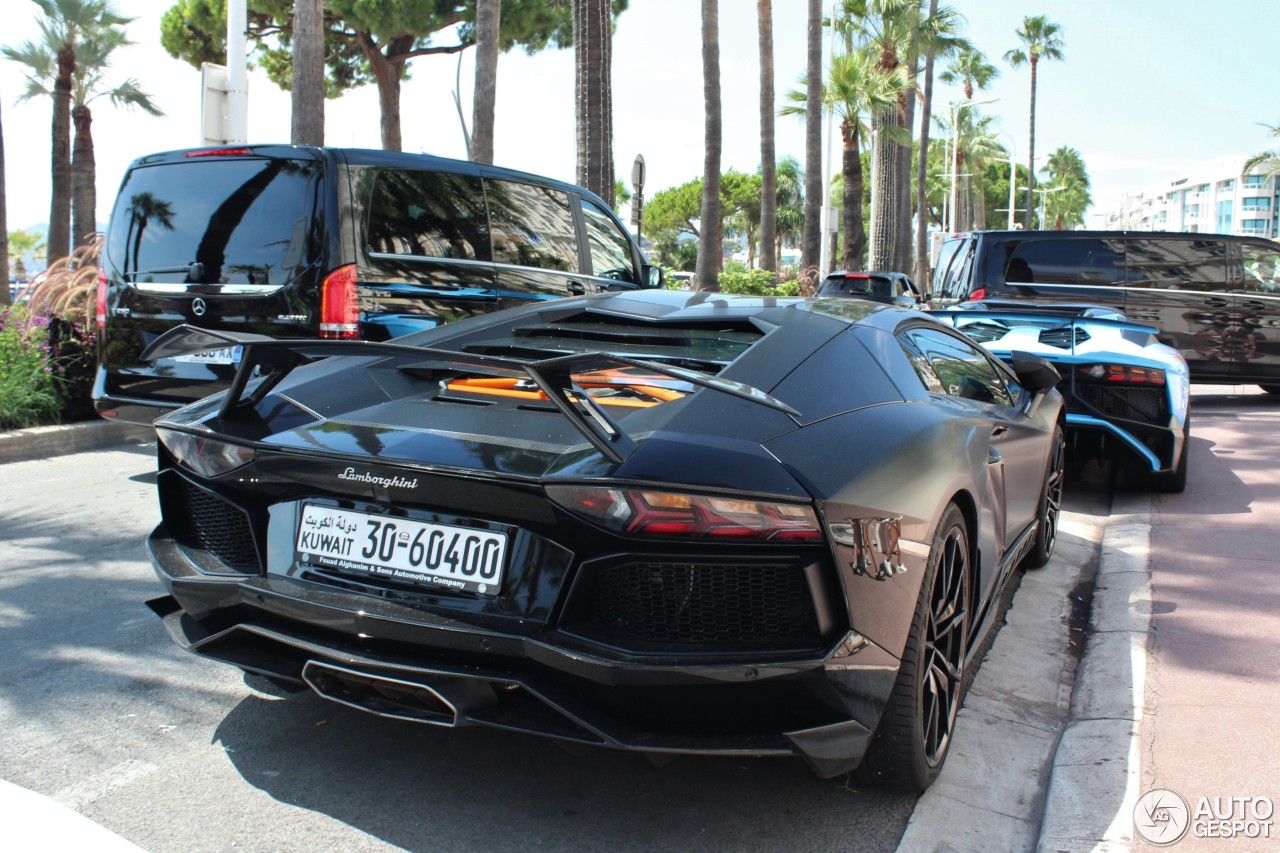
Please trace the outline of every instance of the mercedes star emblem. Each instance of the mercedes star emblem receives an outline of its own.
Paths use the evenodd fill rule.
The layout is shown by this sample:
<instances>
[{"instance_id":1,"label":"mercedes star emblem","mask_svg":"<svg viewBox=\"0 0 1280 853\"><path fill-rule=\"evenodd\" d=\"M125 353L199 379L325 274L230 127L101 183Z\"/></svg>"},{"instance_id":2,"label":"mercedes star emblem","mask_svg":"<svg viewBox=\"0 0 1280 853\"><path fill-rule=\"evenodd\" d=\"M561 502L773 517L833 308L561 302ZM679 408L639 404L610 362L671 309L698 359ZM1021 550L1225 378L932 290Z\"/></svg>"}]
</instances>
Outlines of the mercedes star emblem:
<instances>
[{"instance_id":1,"label":"mercedes star emblem","mask_svg":"<svg viewBox=\"0 0 1280 853\"><path fill-rule=\"evenodd\" d=\"M193 313L197 316L202 316L206 313L207 307L205 302L201 297L196 297L193 301L191 306Z\"/></svg>"}]
</instances>

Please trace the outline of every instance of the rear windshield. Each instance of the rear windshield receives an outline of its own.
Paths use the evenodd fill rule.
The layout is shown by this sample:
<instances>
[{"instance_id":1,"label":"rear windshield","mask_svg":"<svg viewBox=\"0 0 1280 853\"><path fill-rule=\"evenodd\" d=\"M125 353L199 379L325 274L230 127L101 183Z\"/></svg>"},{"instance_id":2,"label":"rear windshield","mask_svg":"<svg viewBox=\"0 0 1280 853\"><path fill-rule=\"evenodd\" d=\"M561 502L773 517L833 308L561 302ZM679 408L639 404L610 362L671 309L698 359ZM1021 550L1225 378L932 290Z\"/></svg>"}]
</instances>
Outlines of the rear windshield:
<instances>
[{"instance_id":1,"label":"rear windshield","mask_svg":"<svg viewBox=\"0 0 1280 853\"><path fill-rule=\"evenodd\" d=\"M321 224L315 200L321 165L314 161L244 158L162 164L134 169L127 175L113 209L106 251L110 271L135 284L158 283L283 285L308 266Z\"/></svg>"},{"instance_id":2,"label":"rear windshield","mask_svg":"<svg viewBox=\"0 0 1280 853\"><path fill-rule=\"evenodd\" d=\"M893 280L886 276L862 274L856 275L835 275L828 277L821 287L818 295L843 294L857 294L871 296L891 297L896 295ZM905 292L907 288L903 286L898 292Z\"/></svg>"}]
</instances>

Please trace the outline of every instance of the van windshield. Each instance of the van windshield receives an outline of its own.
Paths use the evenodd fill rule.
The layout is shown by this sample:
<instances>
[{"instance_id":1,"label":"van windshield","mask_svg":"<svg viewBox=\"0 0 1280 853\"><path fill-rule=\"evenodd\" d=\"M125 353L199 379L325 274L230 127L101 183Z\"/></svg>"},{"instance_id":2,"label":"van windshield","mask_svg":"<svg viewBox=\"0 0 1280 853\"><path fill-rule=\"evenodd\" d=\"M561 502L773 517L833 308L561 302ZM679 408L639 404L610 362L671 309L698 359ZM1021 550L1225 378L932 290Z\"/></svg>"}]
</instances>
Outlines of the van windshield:
<instances>
[{"instance_id":1,"label":"van windshield","mask_svg":"<svg viewBox=\"0 0 1280 853\"><path fill-rule=\"evenodd\" d=\"M109 271L134 284L158 283L284 285L308 265L321 223L315 201L320 164L314 161L248 157L233 159L203 159L141 167L129 172L115 203L105 253Z\"/></svg>"}]
</instances>

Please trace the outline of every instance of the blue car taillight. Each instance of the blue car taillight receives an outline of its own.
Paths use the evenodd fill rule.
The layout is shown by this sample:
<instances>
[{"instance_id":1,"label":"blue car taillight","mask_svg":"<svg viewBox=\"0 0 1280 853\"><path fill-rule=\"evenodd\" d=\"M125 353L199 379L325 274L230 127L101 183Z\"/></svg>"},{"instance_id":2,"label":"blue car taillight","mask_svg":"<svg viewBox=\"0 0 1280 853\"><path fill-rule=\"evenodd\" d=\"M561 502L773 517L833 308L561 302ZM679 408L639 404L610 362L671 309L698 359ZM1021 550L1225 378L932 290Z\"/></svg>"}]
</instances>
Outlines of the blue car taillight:
<instances>
[{"instance_id":1,"label":"blue car taillight","mask_svg":"<svg viewBox=\"0 0 1280 853\"><path fill-rule=\"evenodd\" d=\"M252 462L255 455L253 448L237 445L173 430L157 428L158 439L182 466L203 477L210 478L222 475Z\"/></svg>"}]
</instances>

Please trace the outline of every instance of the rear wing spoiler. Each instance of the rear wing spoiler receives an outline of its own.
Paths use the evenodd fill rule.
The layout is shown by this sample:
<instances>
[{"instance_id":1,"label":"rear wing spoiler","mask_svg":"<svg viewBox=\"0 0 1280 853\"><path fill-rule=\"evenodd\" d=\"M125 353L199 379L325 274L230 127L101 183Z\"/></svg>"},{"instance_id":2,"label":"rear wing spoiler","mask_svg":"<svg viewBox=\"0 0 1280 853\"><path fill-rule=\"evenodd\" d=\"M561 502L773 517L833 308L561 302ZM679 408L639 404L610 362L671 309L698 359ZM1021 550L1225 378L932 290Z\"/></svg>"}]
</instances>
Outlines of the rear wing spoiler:
<instances>
[{"instance_id":1,"label":"rear wing spoiler","mask_svg":"<svg viewBox=\"0 0 1280 853\"><path fill-rule=\"evenodd\" d=\"M341 356L412 359L420 365L424 358L435 359L465 369L472 369L508 378L530 378L597 450L615 463L621 463L634 451L634 443L618 424L573 378L573 373L613 366L628 366L663 375L771 408L798 420L800 413L789 405L752 386L674 366L600 352L586 352L534 361L383 342L358 340L278 339L256 334L208 330L184 324L164 332L142 351L141 360L150 361L236 346L242 347L241 359L218 416L230 419L260 403L292 370L312 360Z\"/></svg>"},{"instance_id":2,"label":"rear wing spoiler","mask_svg":"<svg viewBox=\"0 0 1280 853\"><path fill-rule=\"evenodd\" d=\"M1084 317L1049 311L1015 310L1004 311L996 310L973 310L953 309L949 310L932 310L925 312L942 322L959 330L966 324L959 321L979 322L992 320L1014 326L1027 322L1051 322L1054 328L1070 329L1109 328L1146 336L1157 336L1161 331L1156 327L1127 320L1114 320L1097 317Z\"/></svg>"}]
</instances>

